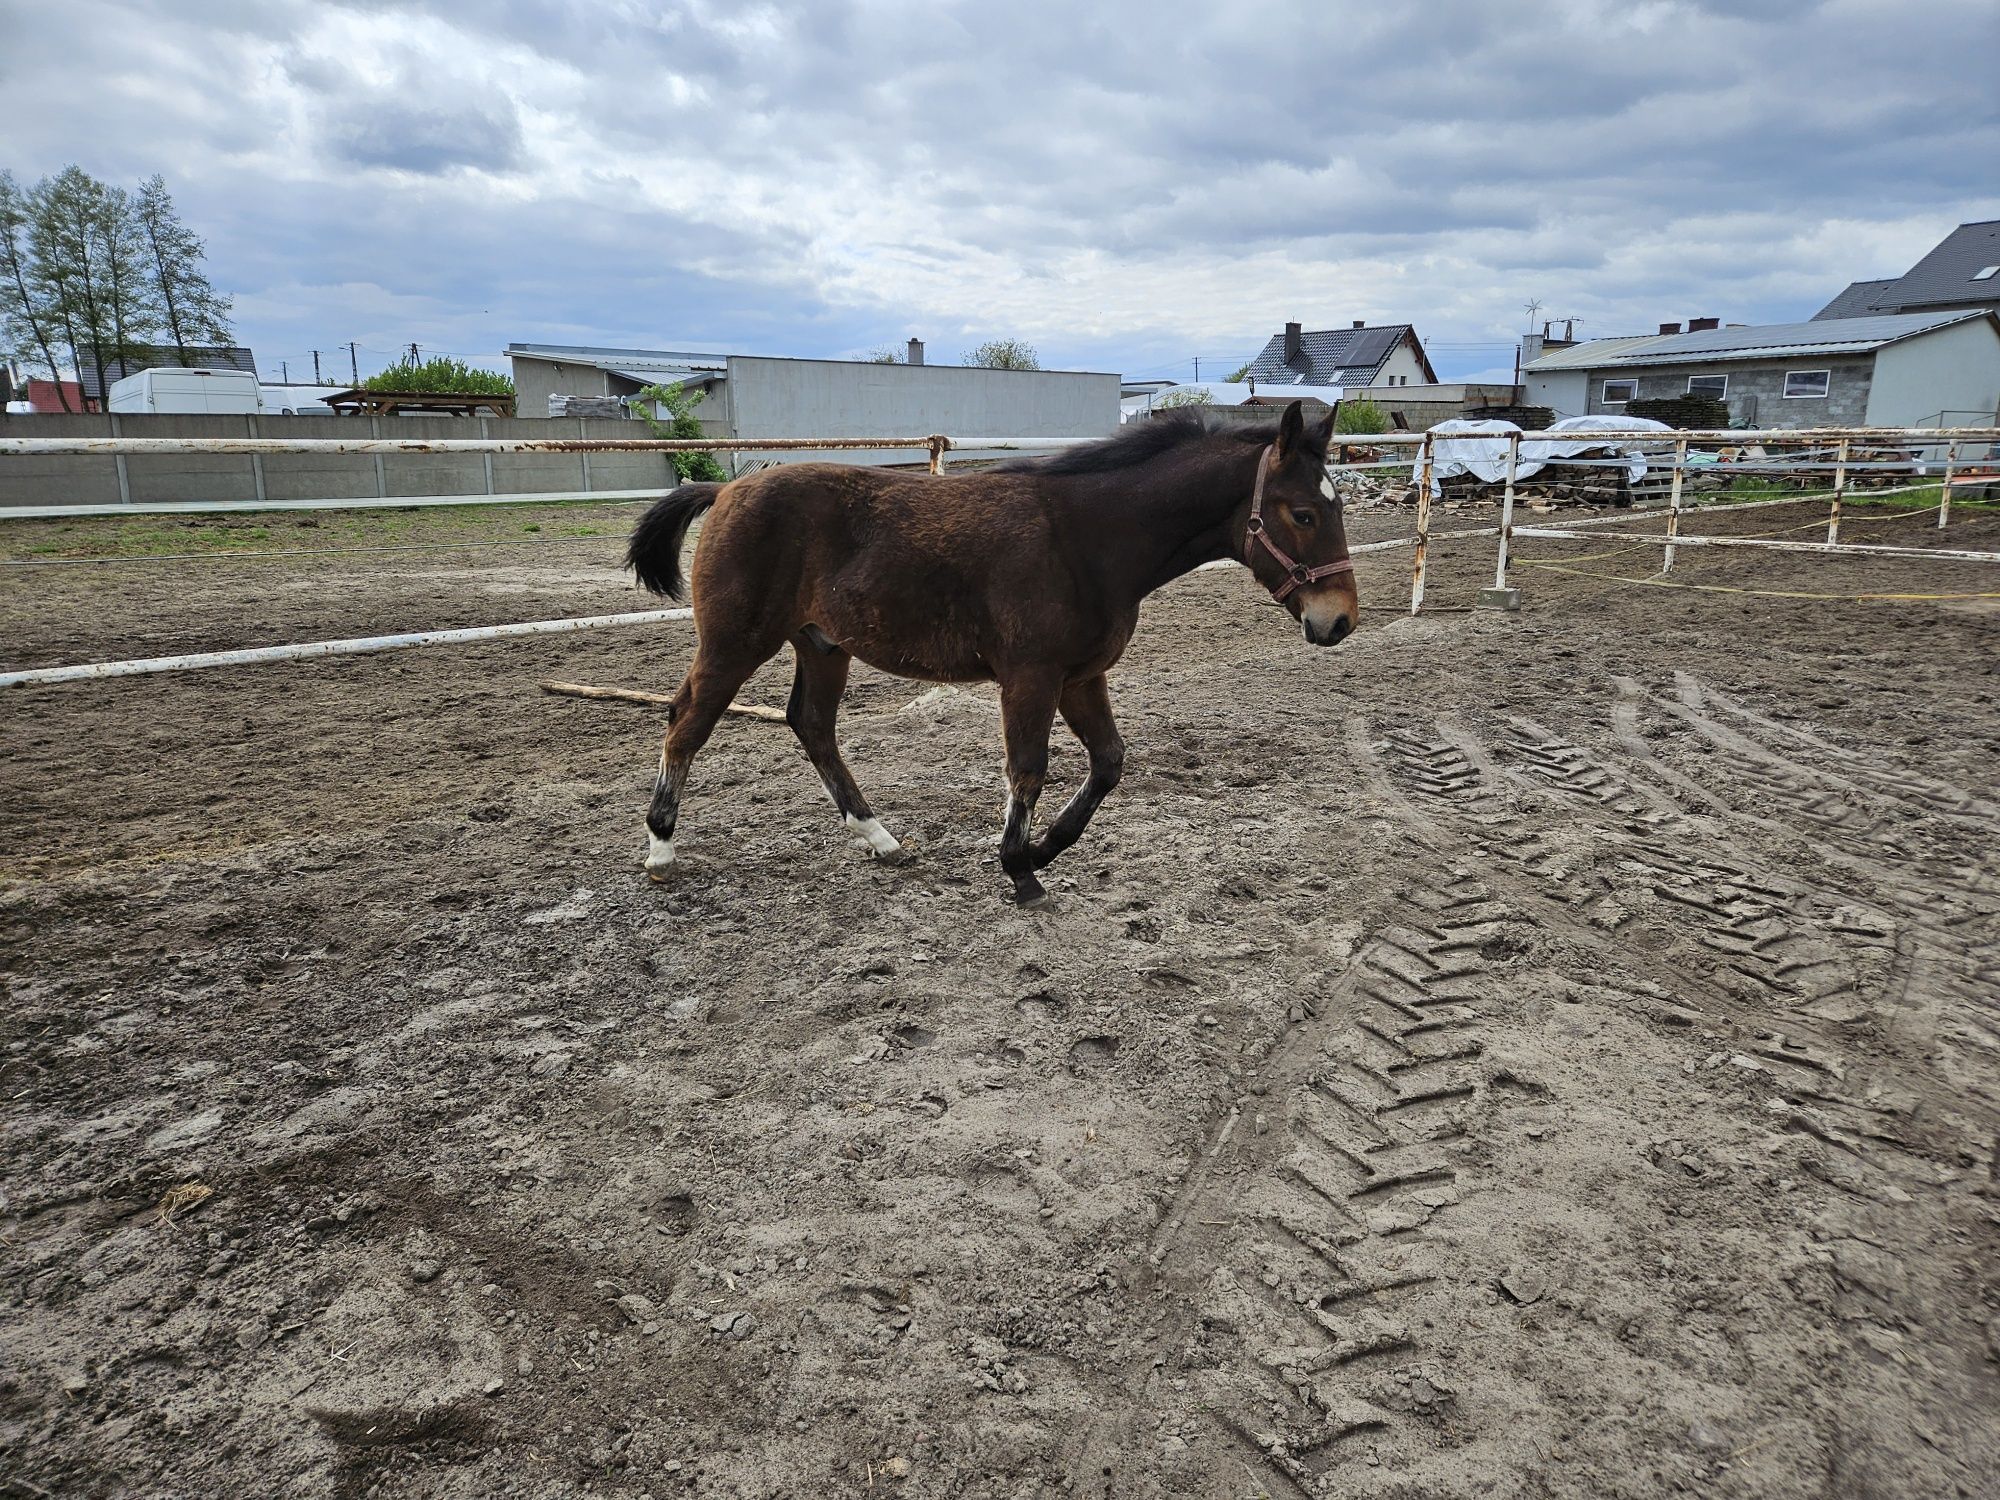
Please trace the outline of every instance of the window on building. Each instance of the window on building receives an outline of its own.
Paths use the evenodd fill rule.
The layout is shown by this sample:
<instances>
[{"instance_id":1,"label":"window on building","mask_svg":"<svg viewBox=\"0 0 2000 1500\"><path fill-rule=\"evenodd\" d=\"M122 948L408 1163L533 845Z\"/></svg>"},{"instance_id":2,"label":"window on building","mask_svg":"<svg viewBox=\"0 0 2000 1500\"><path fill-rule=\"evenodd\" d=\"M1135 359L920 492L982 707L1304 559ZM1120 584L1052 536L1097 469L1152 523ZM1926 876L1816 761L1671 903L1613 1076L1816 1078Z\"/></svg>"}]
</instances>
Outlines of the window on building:
<instances>
[{"instance_id":1,"label":"window on building","mask_svg":"<svg viewBox=\"0 0 2000 1500\"><path fill-rule=\"evenodd\" d=\"M1636 379L1626 380L1607 380L1603 382L1601 398L1604 404L1625 404L1638 397L1638 383Z\"/></svg>"},{"instance_id":2,"label":"window on building","mask_svg":"<svg viewBox=\"0 0 2000 1500\"><path fill-rule=\"evenodd\" d=\"M1830 374L1827 370L1812 371L1786 371L1783 394L1786 399L1825 398L1829 394Z\"/></svg>"},{"instance_id":3,"label":"window on building","mask_svg":"<svg viewBox=\"0 0 2000 1500\"><path fill-rule=\"evenodd\" d=\"M1990 280L2000 273L2000 265L1993 265L1980 269L1971 279L1976 280Z\"/></svg>"},{"instance_id":4,"label":"window on building","mask_svg":"<svg viewBox=\"0 0 2000 1500\"><path fill-rule=\"evenodd\" d=\"M1690 395L1711 397L1719 400L1727 398L1728 375L1695 375L1688 378L1686 392Z\"/></svg>"}]
</instances>

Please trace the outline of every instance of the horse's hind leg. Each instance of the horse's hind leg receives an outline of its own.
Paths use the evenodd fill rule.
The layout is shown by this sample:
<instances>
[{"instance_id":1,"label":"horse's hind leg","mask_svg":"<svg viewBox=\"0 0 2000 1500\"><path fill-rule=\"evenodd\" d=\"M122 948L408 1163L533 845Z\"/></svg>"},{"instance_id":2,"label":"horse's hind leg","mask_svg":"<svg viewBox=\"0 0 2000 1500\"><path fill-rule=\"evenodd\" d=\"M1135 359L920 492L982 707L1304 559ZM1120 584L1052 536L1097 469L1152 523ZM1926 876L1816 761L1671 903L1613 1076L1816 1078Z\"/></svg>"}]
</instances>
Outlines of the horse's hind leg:
<instances>
[{"instance_id":1,"label":"horse's hind leg","mask_svg":"<svg viewBox=\"0 0 2000 1500\"><path fill-rule=\"evenodd\" d=\"M661 879L674 862L674 838L682 794L692 759L703 747L737 691L770 654L717 648L704 636L686 677L669 710L670 726L665 737L653 794L646 818L650 848L643 865L653 879Z\"/></svg>"},{"instance_id":2,"label":"horse's hind leg","mask_svg":"<svg viewBox=\"0 0 2000 1500\"><path fill-rule=\"evenodd\" d=\"M1030 850L1034 867L1039 870L1078 840L1099 805L1121 781L1125 749L1113 718L1106 680L1102 674L1065 687L1060 699L1061 714L1089 755L1089 776Z\"/></svg>"},{"instance_id":3,"label":"horse's hind leg","mask_svg":"<svg viewBox=\"0 0 2000 1500\"><path fill-rule=\"evenodd\" d=\"M795 678L785 716L822 780L848 831L879 857L895 855L901 847L874 816L839 752L834 726L850 668L851 654L837 647L821 647L803 633L794 638Z\"/></svg>"}]
</instances>

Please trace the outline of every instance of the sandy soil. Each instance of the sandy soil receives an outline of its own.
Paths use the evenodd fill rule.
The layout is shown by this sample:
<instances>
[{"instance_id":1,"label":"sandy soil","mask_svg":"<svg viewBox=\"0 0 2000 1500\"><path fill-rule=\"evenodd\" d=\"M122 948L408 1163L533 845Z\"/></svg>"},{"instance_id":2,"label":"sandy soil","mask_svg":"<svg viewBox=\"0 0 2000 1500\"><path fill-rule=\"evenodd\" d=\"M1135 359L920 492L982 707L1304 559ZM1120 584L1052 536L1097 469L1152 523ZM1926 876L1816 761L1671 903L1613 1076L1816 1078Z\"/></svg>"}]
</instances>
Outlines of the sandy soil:
<instances>
[{"instance_id":1,"label":"sandy soil","mask_svg":"<svg viewBox=\"0 0 2000 1500\"><path fill-rule=\"evenodd\" d=\"M1524 613L1397 614L1403 562L1368 560L1360 580L1375 609L1350 644L1315 652L1238 572L1197 574L1159 596L1114 683L1132 766L1036 913L1000 900L997 723L990 689L944 693L858 671L843 726L850 762L912 861L886 867L851 849L785 729L732 720L694 771L677 884L650 887L636 868L659 719L648 710L543 697L541 677L671 688L687 647L683 626L16 692L5 697L0 906L0 1491L17 1496L1491 1496L1978 1496L2000 1469L2000 1224L1995 1224L2000 1010L2000 599L1868 604L1651 589L1550 572L1524 574ZM0 580L8 665L642 607L599 538L547 550L12 570ZM1996 590L1986 570L1685 553L1686 582L1798 589ZM1488 564L1486 543L1446 551L1432 598L1465 604ZM2000 548L2000 521L1969 519L1958 543ZM789 671L775 666L745 696L781 703ZM1083 768L1065 739L1057 785Z\"/></svg>"}]
</instances>

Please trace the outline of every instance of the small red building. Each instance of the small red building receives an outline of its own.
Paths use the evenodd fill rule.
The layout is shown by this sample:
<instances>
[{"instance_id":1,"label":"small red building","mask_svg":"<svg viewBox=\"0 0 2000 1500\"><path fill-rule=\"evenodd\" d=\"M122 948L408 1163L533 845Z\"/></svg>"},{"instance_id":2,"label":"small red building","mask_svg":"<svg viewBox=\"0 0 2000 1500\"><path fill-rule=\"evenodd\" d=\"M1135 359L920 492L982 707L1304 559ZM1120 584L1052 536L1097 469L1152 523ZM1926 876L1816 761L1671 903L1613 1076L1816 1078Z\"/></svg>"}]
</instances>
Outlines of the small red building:
<instances>
[{"instance_id":1,"label":"small red building","mask_svg":"<svg viewBox=\"0 0 2000 1500\"><path fill-rule=\"evenodd\" d=\"M75 381L63 381L59 392L57 383L50 379L30 379L26 382L25 393L32 412L58 414L99 410L98 403L94 401L85 402L80 384Z\"/></svg>"}]
</instances>

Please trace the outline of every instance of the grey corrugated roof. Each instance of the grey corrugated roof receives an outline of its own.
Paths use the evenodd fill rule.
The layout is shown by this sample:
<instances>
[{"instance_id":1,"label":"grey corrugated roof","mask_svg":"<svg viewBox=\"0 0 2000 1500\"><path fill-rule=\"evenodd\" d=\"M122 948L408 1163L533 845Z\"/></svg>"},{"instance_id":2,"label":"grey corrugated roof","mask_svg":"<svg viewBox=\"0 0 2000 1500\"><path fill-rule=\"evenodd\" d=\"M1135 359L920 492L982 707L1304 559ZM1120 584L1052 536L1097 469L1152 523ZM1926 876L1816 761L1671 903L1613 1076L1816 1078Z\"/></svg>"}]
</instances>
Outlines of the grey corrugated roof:
<instances>
[{"instance_id":1,"label":"grey corrugated roof","mask_svg":"<svg viewBox=\"0 0 2000 1500\"><path fill-rule=\"evenodd\" d=\"M1865 316L1876 310L1876 303L1882 292L1895 284L1896 278L1853 282L1813 316L1811 322Z\"/></svg>"},{"instance_id":2,"label":"grey corrugated roof","mask_svg":"<svg viewBox=\"0 0 2000 1500\"><path fill-rule=\"evenodd\" d=\"M130 374L153 368L193 368L257 373L253 354L249 348L236 346L188 346L185 366L178 350L171 346L153 348L145 354L130 361L110 360L105 369L105 382L112 384ZM95 367L79 370L78 379L84 395L93 399L101 396Z\"/></svg>"},{"instance_id":3,"label":"grey corrugated roof","mask_svg":"<svg viewBox=\"0 0 2000 1500\"><path fill-rule=\"evenodd\" d=\"M2000 263L2000 220L1962 224L1877 298L1881 306L1903 309L2000 302L2000 275L1979 282L1972 279L1979 270Z\"/></svg>"},{"instance_id":4,"label":"grey corrugated roof","mask_svg":"<svg viewBox=\"0 0 2000 1500\"><path fill-rule=\"evenodd\" d=\"M687 387L705 386L724 378L723 372L710 370L692 370L684 367L640 366L620 365L607 362L599 364L597 368L643 385L662 385L677 384Z\"/></svg>"},{"instance_id":5,"label":"grey corrugated roof","mask_svg":"<svg viewBox=\"0 0 2000 1500\"><path fill-rule=\"evenodd\" d=\"M1300 357L1289 365L1284 358L1284 333L1274 334L1252 362L1247 373L1261 384L1295 384L1329 386L1369 385L1406 334L1414 333L1411 324L1393 324L1351 328L1302 332Z\"/></svg>"},{"instance_id":6,"label":"grey corrugated roof","mask_svg":"<svg viewBox=\"0 0 2000 1500\"><path fill-rule=\"evenodd\" d=\"M1565 369L1589 369L1605 363L1610 356L1657 343L1670 336L1654 334L1652 335L1615 337L1592 340L1543 354L1523 367L1524 371L1541 373Z\"/></svg>"},{"instance_id":7,"label":"grey corrugated roof","mask_svg":"<svg viewBox=\"0 0 2000 1500\"><path fill-rule=\"evenodd\" d=\"M590 365L599 368L657 368L663 370L726 369L727 355L715 353L604 347L510 343L505 351L509 357L534 358L553 362Z\"/></svg>"},{"instance_id":8,"label":"grey corrugated roof","mask_svg":"<svg viewBox=\"0 0 2000 1500\"><path fill-rule=\"evenodd\" d=\"M1909 337L1968 320L1995 316L1981 309L1863 317L1773 325L1750 325L1636 339L1600 340L1558 352L1564 358L1560 367L1539 359L1526 367L1539 372L1554 368L1618 368L1681 363L1718 363L1736 360L1805 357L1868 352ZM1616 350L1600 347L1616 343Z\"/></svg>"}]
</instances>

